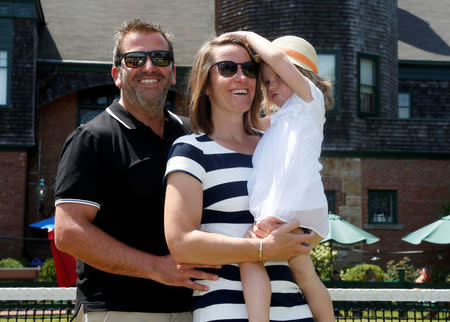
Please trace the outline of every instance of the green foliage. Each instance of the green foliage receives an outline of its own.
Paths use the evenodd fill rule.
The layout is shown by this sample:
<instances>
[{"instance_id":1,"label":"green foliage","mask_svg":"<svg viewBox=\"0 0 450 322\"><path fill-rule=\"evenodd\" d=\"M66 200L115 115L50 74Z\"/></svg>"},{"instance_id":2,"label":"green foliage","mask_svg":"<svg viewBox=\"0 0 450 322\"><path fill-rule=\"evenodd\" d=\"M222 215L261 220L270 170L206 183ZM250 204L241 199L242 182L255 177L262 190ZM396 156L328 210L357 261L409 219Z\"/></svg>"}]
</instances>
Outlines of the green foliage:
<instances>
[{"instance_id":1,"label":"green foliage","mask_svg":"<svg viewBox=\"0 0 450 322\"><path fill-rule=\"evenodd\" d=\"M21 268L25 266L18 260L13 258L6 258L1 260L0 261L0 267L3 268Z\"/></svg>"},{"instance_id":2,"label":"green foliage","mask_svg":"<svg viewBox=\"0 0 450 322\"><path fill-rule=\"evenodd\" d=\"M57 280L56 275L56 271L54 261L52 258L48 258L50 259L45 260L41 268L40 272L39 281L42 282L48 282L55 281Z\"/></svg>"},{"instance_id":3,"label":"green foliage","mask_svg":"<svg viewBox=\"0 0 450 322\"><path fill-rule=\"evenodd\" d=\"M328 242L326 243L317 245L311 252L311 257L315 268L318 273L319 278L322 280L330 279L331 274L330 259L331 261L330 254L331 249ZM338 251L334 249L332 253L333 258L336 258Z\"/></svg>"},{"instance_id":4,"label":"green foliage","mask_svg":"<svg viewBox=\"0 0 450 322\"><path fill-rule=\"evenodd\" d=\"M398 271L403 268L404 272L404 282L414 282L419 275L418 270L412 265L411 260L407 257L405 257L397 263L393 260L389 261L386 266L386 272L385 279L388 281L396 280L400 280Z\"/></svg>"},{"instance_id":5,"label":"green foliage","mask_svg":"<svg viewBox=\"0 0 450 322\"><path fill-rule=\"evenodd\" d=\"M376 265L370 264L360 264L346 270L344 274L341 274L341 276L342 280L347 281L368 281L367 277L366 276L366 271L370 269L371 270L375 273L376 277L376 281L380 282L384 281L384 276L385 274L382 268Z\"/></svg>"},{"instance_id":6,"label":"green foliage","mask_svg":"<svg viewBox=\"0 0 450 322\"><path fill-rule=\"evenodd\" d=\"M22 257L16 257L18 258L14 258L18 261L24 266L22 267L29 267L29 262L26 258Z\"/></svg>"}]
</instances>

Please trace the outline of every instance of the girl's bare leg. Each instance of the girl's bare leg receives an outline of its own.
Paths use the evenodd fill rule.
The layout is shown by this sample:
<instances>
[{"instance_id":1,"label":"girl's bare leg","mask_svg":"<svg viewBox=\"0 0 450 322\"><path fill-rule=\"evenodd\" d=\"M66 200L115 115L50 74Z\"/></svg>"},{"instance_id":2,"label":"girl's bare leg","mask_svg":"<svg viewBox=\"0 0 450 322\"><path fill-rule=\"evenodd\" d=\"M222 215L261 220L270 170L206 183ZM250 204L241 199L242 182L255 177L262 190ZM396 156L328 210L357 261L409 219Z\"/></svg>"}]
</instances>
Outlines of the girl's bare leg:
<instances>
[{"instance_id":1,"label":"girl's bare leg","mask_svg":"<svg viewBox=\"0 0 450 322\"><path fill-rule=\"evenodd\" d=\"M330 322L335 321L333 307L330 295L322 282L317 275L310 255L307 254L294 257L289 260L289 265L296 281L305 297L312 312L315 321L320 322Z\"/></svg>"},{"instance_id":2,"label":"girl's bare leg","mask_svg":"<svg viewBox=\"0 0 450 322\"><path fill-rule=\"evenodd\" d=\"M270 317L271 286L267 271L262 263L248 262L240 263L240 271L244 297L248 313L249 321L252 322L268 322Z\"/></svg>"},{"instance_id":3,"label":"girl's bare leg","mask_svg":"<svg viewBox=\"0 0 450 322\"><path fill-rule=\"evenodd\" d=\"M263 263L255 262L247 262L239 264L242 285L244 297L248 313L249 322L269 322L270 318L271 285L268 275ZM256 226L253 224L245 235L246 238L257 238L253 231Z\"/></svg>"}]
</instances>

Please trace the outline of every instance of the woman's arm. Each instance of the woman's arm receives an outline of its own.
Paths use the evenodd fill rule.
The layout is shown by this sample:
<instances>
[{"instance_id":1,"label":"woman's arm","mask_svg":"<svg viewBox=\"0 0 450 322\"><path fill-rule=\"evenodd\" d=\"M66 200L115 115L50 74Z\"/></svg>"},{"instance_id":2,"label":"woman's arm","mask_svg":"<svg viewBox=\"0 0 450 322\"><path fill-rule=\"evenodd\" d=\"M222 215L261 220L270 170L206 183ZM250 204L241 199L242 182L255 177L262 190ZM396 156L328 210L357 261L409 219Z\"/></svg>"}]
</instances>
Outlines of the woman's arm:
<instances>
[{"instance_id":1,"label":"woman's arm","mask_svg":"<svg viewBox=\"0 0 450 322\"><path fill-rule=\"evenodd\" d=\"M238 31L236 32L227 33L221 36L223 37L236 38L247 44L258 54L260 58L272 68L275 73L279 75L288 86L300 97L305 101L309 102L313 100L309 84L307 79L290 61L285 53L281 49L274 45L267 39L253 32L243 31Z\"/></svg>"},{"instance_id":2,"label":"woman's arm","mask_svg":"<svg viewBox=\"0 0 450 322\"><path fill-rule=\"evenodd\" d=\"M201 183L191 175L181 172L176 172L168 175L167 184L165 210L165 231L167 243L171 253L177 263L194 264L205 264L218 265L254 261L258 261L260 239L232 237L220 234L203 231L199 229L202 215L203 191ZM311 241L314 235L298 235L290 232L299 226L295 221L280 227L264 238L263 243L263 261L272 260L286 260L299 254L310 253L311 247L303 244Z\"/></svg>"}]
</instances>

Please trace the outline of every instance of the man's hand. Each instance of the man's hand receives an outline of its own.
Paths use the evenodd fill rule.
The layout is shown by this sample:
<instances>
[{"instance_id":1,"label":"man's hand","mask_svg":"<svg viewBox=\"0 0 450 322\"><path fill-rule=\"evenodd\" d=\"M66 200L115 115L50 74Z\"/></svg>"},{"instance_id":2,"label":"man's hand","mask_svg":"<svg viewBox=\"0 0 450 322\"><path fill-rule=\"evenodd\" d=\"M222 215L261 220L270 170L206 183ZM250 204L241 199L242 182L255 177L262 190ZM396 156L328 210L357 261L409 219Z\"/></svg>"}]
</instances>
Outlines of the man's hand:
<instances>
[{"instance_id":1,"label":"man's hand","mask_svg":"<svg viewBox=\"0 0 450 322\"><path fill-rule=\"evenodd\" d=\"M188 288L199 291L207 291L208 287L193 281L192 279L217 280L218 276L214 274L206 273L206 272L195 269L195 267L214 268L220 268L220 266L202 265L191 265L183 264L177 265L171 255L160 257L160 261L157 262L160 267L156 270L160 272L159 277L157 281L166 285L179 286Z\"/></svg>"}]
</instances>

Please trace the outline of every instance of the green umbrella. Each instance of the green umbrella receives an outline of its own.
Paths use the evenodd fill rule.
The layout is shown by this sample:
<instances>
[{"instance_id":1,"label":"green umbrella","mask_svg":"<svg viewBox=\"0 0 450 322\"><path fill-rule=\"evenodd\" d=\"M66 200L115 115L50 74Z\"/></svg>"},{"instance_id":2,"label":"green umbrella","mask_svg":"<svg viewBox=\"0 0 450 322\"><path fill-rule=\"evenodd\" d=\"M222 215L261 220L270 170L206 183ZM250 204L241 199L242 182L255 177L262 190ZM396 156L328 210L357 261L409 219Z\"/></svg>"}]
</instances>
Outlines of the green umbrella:
<instances>
[{"instance_id":1,"label":"green umbrella","mask_svg":"<svg viewBox=\"0 0 450 322\"><path fill-rule=\"evenodd\" d=\"M423 241L438 244L450 244L450 215L447 215L434 222L415 231L401 238L402 240L412 244L419 244Z\"/></svg>"},{"instance_id":2,"label":"green umbrella","mask_svg":"<svg viewBox=\"0 0 450 322\"><path fill-rule=\"evenodd\" d=\"M329 232L327 237L320 242L323 243L329 241L335 241L341 244L352 244L363 241L367 244L371 244L376 242L380 240L379 238L351 224L343 219L339 216L334 214L328 214L329 222Z\"/></svg>"},{"instance_id":3,"label":"green umbrella","mask_svg":"<svg viewBox=\"0 0 450 322\"><path fill-rule=\"evenodd\" d=\"M339 216L334 214L328 214L329 222L329 232L326 238L319 243L324 243L330 241L330 278L331 280L333 269L332 242L334 241L341 244L352 244L364 241L368 244L374 243L380 240L379 238L351 224L343 219Z\"/></svg>"}]
</instances>

